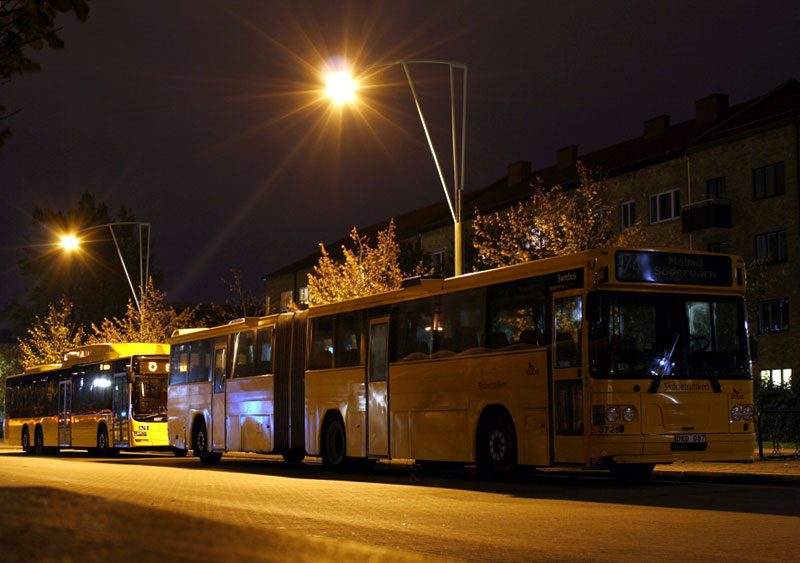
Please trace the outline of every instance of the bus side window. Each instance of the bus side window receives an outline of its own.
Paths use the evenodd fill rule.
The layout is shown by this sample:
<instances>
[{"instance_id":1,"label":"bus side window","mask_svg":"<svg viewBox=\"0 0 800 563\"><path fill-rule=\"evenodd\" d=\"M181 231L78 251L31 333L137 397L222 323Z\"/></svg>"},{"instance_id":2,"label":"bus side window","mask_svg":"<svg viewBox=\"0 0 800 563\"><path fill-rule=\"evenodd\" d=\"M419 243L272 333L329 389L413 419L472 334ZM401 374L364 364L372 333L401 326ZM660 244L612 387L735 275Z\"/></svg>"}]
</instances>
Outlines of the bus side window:
<instances>
[{"instance_id":1,"label":"bus side window","mask_svg":"<svg viewBox=\"0 0 800 563\"><path fill-rule=\"evenodd\" d=\"M555 343L554 366L558 368L576 367L581 365L580 356L580 346L582 322L582 296L575 296L555 300Z\"/></svg>"}]
</instances>

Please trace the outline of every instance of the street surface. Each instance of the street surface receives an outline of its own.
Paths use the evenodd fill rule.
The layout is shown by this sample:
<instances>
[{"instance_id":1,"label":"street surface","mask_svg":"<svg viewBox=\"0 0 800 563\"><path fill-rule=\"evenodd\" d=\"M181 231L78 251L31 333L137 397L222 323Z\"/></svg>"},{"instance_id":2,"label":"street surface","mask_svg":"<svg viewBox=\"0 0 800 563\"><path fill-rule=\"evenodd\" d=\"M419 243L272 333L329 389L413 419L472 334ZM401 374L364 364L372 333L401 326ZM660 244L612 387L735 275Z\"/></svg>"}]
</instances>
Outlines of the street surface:
<instances>
[{"instance_id":1,"label":"street surface","mask_svg":"<svg viewBox=\"0 0 800 563\"><path fill-rule=\"evenodd\" d=\"M203 467L197 458L150 454L122 454L116 459L93 458L82 452L67 451L52 457L27 456L15 448L0 449L0 561L249 561L260 560L303 561L407 561L428 560L487 561L583 560L602 561L656 560L777 561L796 560L800 530L800 485L755 485L658 479L642 483L620 483L605 477L528 472L507 482L484 478L470 471L433 473L398 465L379 464L375 470L348 474L331 474L315 463L292 465L258 456L227 456L215 467Z\"/></svg>"}]
</instances>

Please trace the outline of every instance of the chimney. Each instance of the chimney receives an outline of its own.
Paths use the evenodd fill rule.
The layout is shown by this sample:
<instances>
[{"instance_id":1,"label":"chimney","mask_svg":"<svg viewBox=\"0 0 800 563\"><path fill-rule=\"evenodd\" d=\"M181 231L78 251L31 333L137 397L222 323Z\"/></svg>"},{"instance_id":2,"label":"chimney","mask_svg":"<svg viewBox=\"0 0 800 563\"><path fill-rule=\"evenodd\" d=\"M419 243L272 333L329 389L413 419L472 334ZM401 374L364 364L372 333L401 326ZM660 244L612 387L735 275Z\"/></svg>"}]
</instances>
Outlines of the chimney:
<instances>
[{"instance_id":1,"label":"chimney","mask_svg":"<svg viewBox=\"0 0 800 563\"><path fill-rule=\"evenodd\" d=\"M524 183L529 183L531 176L531 162L525 161L519 161L508 165L508 175L507 182L508 186L513 186Z\"/></svg>"},{"instance_id":2,"label":"chimney","mask_svg":"<svg viewBox=\"0 0 800 563\"><path fill-rule=\"evenodd\" d=\"M557 150L557 169L567 169L575 166L577 162L578 150L577 145L570 145Z\"/></svg>"},{"instance_id":3,"label":"chimney","mask_svg":"<svg viewBox=\"0 0 800 563\"><path fill-rule=\"evenodd\" d=\"M645 121L644 124L644 139L649 140L658 138L664 135L669 128L669 123L670 119L669 115L661 115Z\"/></svg>"},{"instance_id":4,"label":"chimney","mask_svg":"<svg viewBox=\"0 0 800 563\"><path fill-rule=\"evenodd\" d=\"M702 126L709 125L717 121L728 107L728 95L716 93L695 101L696 111L696 126Z\"/></svg>"}]
</instances>

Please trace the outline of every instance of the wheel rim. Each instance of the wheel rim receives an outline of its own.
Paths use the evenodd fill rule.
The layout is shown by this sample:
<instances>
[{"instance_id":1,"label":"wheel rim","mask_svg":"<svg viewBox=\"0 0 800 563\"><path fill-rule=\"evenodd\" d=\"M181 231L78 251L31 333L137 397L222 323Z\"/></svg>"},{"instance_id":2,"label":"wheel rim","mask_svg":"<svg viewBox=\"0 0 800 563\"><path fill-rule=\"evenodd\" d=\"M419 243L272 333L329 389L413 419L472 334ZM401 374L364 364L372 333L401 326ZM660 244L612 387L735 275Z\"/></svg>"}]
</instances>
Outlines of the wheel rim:
<instances>
[{"instance_id":1,"label":"wheel rim","mask_svg":"<svg viewBox=\"0 0 800 563\"><path fill-rule=\"evenodd\" d=\"M27 431L24 431L22 435L22 447L24 450L28 450L30 445L29 440L29 435Z\"/></svg>"},{"instance_id":2,"label":"wheel rim","mask_svg":"<svg viewBox=\"0 0 800 563\"><path fill-rule=\"evenodd\" d=\"M206 447L206 440L205 433L204 429L199 429L197 436L197 446L200 453L205 453L207 448Z\"/></svg>"},{"instance_id":3,"label":"wheel rim","mask_svg":"<svg viewBox=\"0 0 800 563\"><path fill-rule=\"evenodd\" d=\"M496 462L500 462L506 457L507 451L507 442L505 434L499 430L495 430L490 434L489 441L489 451L491 459Z\"/></svg>"},{"instance_id":4,"label":"wheel rim","mask_svg":"<svg viewBox=\"0 0 800 563\"><path fill-rule=\"evenodd\" d=\"M106 449L107 443L106 445L106 440L105 433L101 431L98 436L98 448L102 451Z\"/></svg>"}]
</instances>

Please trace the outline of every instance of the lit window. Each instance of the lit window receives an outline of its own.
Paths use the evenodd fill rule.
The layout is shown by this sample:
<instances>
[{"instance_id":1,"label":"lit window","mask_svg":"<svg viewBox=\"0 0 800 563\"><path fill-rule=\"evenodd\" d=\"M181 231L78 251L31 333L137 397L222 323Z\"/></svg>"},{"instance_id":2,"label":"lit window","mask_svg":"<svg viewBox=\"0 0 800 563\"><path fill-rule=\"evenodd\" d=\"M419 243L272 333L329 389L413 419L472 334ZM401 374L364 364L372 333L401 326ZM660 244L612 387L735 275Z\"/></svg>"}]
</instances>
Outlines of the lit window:
<instances>
[{"instance_id":1,"label":"lit window","mask_svg":"<svg viewBox=\"0 0 800 563\"><path fill-rule=\"evenodd\" d=\"M281 293L281 311L287 311L289 308L291 303L293 303L293 291L285 291Z\"/></svg>"},{"instance_id":2,"label":"lit window","mask_svg":"<svg viewBox=\"0 0 800 563\"><path fill-rule=\"evenodd\" d=\"M307 304L308 302L309 290L307 286L303 286L305 287L301 287L298 291L298 303L301 304Z\"/></svg>"},{"instance_id":3,"label":"lit window","mask_svg":"<svg viewBox=\"0 0 800 563\"><path fill-rule=\"evenodd\" d=\"M760 302L758 306L759 320L759 333L781 332L789 330L789 299L778 299Z\"/></svg>"},{"instance_id":4,"label":"lit window","mask_svg":"<svg viewBox=\"0 0 800 563\"><path fill-rule=\"evenodd\" d=\"M770 369L760 370L760 376L761 380L765 385L777 387L784 387L791 388L792 372L792 368L784 368L782 369Z\"/></svg>"}]
</instances>

